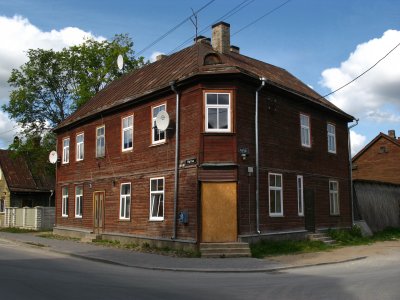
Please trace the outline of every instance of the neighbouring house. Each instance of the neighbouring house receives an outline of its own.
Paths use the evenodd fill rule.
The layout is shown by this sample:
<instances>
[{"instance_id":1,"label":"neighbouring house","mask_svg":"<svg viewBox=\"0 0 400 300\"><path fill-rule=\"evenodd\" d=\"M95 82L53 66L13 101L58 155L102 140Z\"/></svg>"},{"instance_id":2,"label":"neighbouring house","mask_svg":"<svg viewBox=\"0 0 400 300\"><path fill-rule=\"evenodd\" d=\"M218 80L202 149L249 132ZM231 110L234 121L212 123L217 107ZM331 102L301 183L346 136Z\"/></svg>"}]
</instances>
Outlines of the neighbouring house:
<instances>
[{"instance_id":1,"label":"neighbouring house","mask_svg":"<svg viewBox=\"0 0 400 300\"><path fill-rule=\"evenodd\" d=\"M67 235L81 235L93 233L104 238L124 239L183 247L196 248L201 243L249 241L281 235L305 236L306 232L330 228L347 228L352 225L350 191L350 165L348 147L348 125L354 118L342 111L285 70L241 54L238 47L230 45L230 25L221 21L213 26L212 40L199 36L193 45L168 56L159 56L158 60L111 83L54 129L60 161L57 165L56 204L56 225L54 232ZM160 111L168 112L170 122L162 123Z\"/></svg>"},{"instance_id":2,"label":"neighbouring house","mask_svg":"<svg viewBox=\"0 0 400 300\"><path fill-rule=\"evenodd\" d=\"M54 206L54 196L51 201L54 190L54 178L46 175L41 172L38 174L34 174L31 169L29 162L22 156L16 154L9 150L0 150L0 225L3 226L5 221L5 212L6 208L11 207L19 208L24 207L47 206L51 205Z\"/></svg>"},{"instance_id":3,"label":"neighbouring house","mask_svg":"<svg viewBox=\"0 0 400 300\"><path fill-rule=\"evenodd\" d=\"M364 180L384 182L395 184L400 184L400 170L399 166L400 162L400 139L396 138L395 130L389 130L388 134L380 133L368 144L352 158L353 169L352 180Z\"/></svg>"},{"instance_id":4,"label":"neighbouring house","mask_svg":"<svg viewBox=\"0 0 400 300\"><path fill-rule=\"evenodd\" d=\"M400 162L400 139L396 137L396 130L389 130L387 134L381 132L368 144L353 157L352 162L352 174L354 189L355 217L360 219L365 220L373 232L380 231L387 227L400 227L400 170L398 166Z\"/></svg>"}]
</instances>

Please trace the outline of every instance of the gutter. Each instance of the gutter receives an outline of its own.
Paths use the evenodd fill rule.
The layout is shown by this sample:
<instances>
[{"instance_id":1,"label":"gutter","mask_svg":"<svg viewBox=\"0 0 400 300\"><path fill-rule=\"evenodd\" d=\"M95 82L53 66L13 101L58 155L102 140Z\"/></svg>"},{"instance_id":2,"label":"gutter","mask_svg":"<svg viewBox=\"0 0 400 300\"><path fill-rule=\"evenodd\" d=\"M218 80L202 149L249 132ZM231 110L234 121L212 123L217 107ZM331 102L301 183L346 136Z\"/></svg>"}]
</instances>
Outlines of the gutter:
<instances>
[{"instance_id":1,"label":"gutter","mask_svg":"<svg viewBox=\"0 0 400 300\"><path fill-rule=\"evenodd\" d=\"M355 121L356 123L349 126L348 129L348 143L349 161L349 167L350 183L350 187L351 205L351 209L352 225L354 225L354 197L353 188L352 169L352 163L351 150L351 146L350 129L358 125L359 119L355 119Z\"/></svg>"},{"instance_id":2,"label":"gutter","mask_svg":"<svg viewBox=\"0 0 400 300\"><path fill-rule=\"evenodd\" d=\"M261 79L260 77L261 83L261 84L256 91L255 102L255 142L256 160L256 164L255 168L256 174L256 231L259 235L261 233L260 229L259 214L259 140L259 131L258 133L259 125L259 115L258 111L259 99L259 93L261 90L265 85L265 81L266 81L264 77L262 77Z\"/></svg>"},{"instance_id":3,"label":"gutter","mask_svg":"<svg viewBox=\"0 0 400 300\"><path fill-rule=\"evenodd\" d=\"M178 199L179 177L179 123L179 119L180 97L178 92L176 89L176 83L177 82L173 81L170 84L171 89L176 95L176 113L175 136L175 155L174 188L174 192L173 215L173 233L171 239L176 239L177 223L177 205Z\"/></svg>"}]
</instances>

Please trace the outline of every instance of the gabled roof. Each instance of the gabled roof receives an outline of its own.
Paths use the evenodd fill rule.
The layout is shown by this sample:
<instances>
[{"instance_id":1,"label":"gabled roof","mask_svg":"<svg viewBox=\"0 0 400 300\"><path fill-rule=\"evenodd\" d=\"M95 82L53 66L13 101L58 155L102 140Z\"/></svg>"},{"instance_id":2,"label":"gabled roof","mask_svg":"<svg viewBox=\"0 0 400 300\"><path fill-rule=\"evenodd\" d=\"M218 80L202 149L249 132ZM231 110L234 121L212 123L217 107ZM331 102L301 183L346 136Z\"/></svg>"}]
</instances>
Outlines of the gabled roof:
<instances>
[{"instance_id":1,"label":"gabled roof","mask_svg":"<svg viewBox=\"0 0 400 300\"><path fill-rule=\"evenodd\" d=\"M33 176L28 164L24 157L20 156L13 155L13 152L9 150L0 150L0 166L10 192L47 192L51 189L54 189L54 179L49 177L44 174L39 174L35 177Z\"/></svg>"},{"instance_id":2,"label":"gabled roof","mask_svg":"<svg viewBox=\"0 0 400 300\"><path fill-rule=\"evenodd\" d=\"M398 140L391 137L381 132L375 137L375 138L362 149L352 158L353 163L356 159L357 159L379 140L382 138L387 140L395 145L400 147L400 143Z\"/></svg>"},{"instance_id":3,"label":"gabled roof","mask_svg":"<svg viewBox=\"0 0 400 300\"><path fill-rule=\"evenodd\" d=\"M345 113L287 71L283 69L243 55L238 53L232 52L226 54L216 52L209 43L202 41L164 58L125 75L111 83L97 94L79 109L65 120L54 130L57 131L64 127L83 120L99 113L119 106L125 103L137 100L144 96L169 87L171 81L179 82L192 77L201 75L220 74L243 74L258 79L262 77L266 78L267 83L295 94L337 113L342 115L350 121L355 118ZM204 58L210 55L216 55L220 60L220 64L212 64L204 65Z\"/></svg>"}]
</instances>

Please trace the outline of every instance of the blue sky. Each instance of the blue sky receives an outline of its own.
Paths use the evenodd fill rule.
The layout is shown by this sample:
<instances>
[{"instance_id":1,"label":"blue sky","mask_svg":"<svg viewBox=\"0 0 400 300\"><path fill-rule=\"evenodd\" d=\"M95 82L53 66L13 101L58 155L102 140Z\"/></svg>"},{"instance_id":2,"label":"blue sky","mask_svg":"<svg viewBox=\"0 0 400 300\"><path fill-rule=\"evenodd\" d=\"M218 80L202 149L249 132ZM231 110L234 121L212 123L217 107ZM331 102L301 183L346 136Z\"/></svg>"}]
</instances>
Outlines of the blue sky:
<instances>
[{"instance_id":1,"label":"blue sky","mask_svg":"<svg viewBox=\"0 0 400 300\"><path fill-rule=\"evenodd\" d=\"M216 21L241 2L245 7L224 21L231 24L231 43L240 47L241 53L284 68L323 95L328 93L365 70L400 42L400 2L396 0L292 0L251 26L238 33L234 33L263 15L286 2L286 0L247 0L215 0L198 14L199 31ZM197 10L211 0L129 1L99 1L0 0L0 38L3 44L0 48L0 90L0 103L8 102L6 82L7 72L11 67L17 68L24 62L21 54L13 59L6 59L26 47L61 47L77 41L83 32L99 37L111 38L116 33L128 33L135 43L135 51L140 51L191 14L192 10ZM400 47L363 78L328 99L349 113L360 119L360 124L352 130L353 148L359 149L379 133L396 128L400 136L400 71L395 70L400 64ZM194 25L189 21L142 54L149 60L154 53L168 53L194 34ZM6 147L12 138L13 131L4 132L13 128L4 115L0 119L0 147ZM13 29L21 24L27 28L31 25L38 30L30 41L28 29ZM67 27L73 27L80 32L64 33ZM210 37L211 31L209 27L203 34ZM67 34L69 39L62 38Z\"/></svg>"}]
</instances>

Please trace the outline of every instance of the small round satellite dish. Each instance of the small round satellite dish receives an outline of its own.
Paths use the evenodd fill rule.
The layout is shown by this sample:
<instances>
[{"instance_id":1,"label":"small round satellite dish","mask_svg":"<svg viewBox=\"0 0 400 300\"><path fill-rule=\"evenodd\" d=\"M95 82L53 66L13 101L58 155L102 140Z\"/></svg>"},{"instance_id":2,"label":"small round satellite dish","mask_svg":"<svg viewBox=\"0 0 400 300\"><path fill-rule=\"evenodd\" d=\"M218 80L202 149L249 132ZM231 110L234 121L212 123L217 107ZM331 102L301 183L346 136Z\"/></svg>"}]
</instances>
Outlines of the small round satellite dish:
<instances>
[{"instance_id":1,"label":"small round satellite dish","mask_svg":"<svg viewBox=\"0 0 400 300\"><path fill-rule=\"evenodd\" d=\"M118 56L117 61L117 65L120 71L121 70L122 70L124 66L123 56L121 54L119 55Z\"/></svg>"},{"instance_id":2,"label":"small round satellite dish","mask_svg":"<svg viewBox=\"0 0 400 300\"><path fill-rule=\"evenodd\" d=\"M51 151L49 155L49 159L50 163L55 164L57 161L57 152L55 151Z\"/></svg>"},{"instance_id":3,"label":"small round satellite dish","mask_svg":"<svg viewBox=\"0 0 400 300\"><path fill-rule=\"evenodd\" d=\"M165 111L161 111L157 114L156 119L156 125L158 129L163 131L167 129L169 125L170 120L169 117L168 113Z\"/></svg>"}]
</instances>

